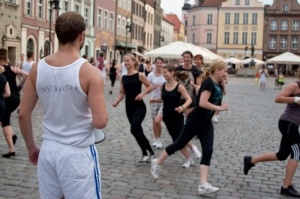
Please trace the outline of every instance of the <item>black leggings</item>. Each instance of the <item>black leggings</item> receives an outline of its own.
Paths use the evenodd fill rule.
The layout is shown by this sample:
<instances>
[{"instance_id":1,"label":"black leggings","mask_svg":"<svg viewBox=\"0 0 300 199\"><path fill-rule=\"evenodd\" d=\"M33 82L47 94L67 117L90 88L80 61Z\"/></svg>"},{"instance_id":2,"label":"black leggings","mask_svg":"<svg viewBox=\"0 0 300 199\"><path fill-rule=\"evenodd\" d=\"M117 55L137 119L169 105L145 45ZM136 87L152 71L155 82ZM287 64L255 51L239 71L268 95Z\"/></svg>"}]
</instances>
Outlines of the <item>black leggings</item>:
<instances>
[{"instance_id":1,"label":"black leggings","mask_svg":"<svg viewBox=\"0 0 300 199\"><path fill-rule=\"evenodd\" d=\"M279 150L276 154L277 158L282 161L287 159L289 155L291 155L291 159L293 159L299 162L300 158L300 143L299 126L292 122L284 120L279 120L278 125L280 131L282 135L281 141L280 145Z\"/></svg>"},{"instance_id":2,"label":"black leggings","mask_svg":"<svg viewBox=\"0 0 300 199\"><path fill-rule=\"evenodd\" d=\"M149 154L154 154L153 150L152 149L148 140L144 134L142 127L142 123L145 117L146 113L146 108L145 104L141 105L137 107L130 106L126 104L126 111L127 117L131 126L131 132L133 136L134 136L140 147L142 151L143 156L147 156L147 150L151 153Z\"/></svg>"},{"instance_id":3,"label":"black leggings","mask_svg":"<svg viewBox=\"0 0 300 199\"><path fill-rule=\"evenodd\" d=\"M173 142L175 142L179 136L183 128L184 124L184 119L182 115L182 118L176 118L168 116L164 114L163 115L163 120L171 137L172 137Z\"/></svg>"},{"instance_id":4,"label":"black leggings","mask_svg":"<svg viewBox=\"0 0 300 199\"><path fill-rule=\"evenodd\" d=\"M111 81L111 85L113 88L116 80L116 73L109 73L109 76Z\"/></svg>"},{"instance_id":5,"label":"black leggings","mask_svg":"<svg viewBox=\"0 0 300 199\"><path fill-rule=\"evenodd\" d=\"M214 130L211 121L207 123L202 123L198 121L191 121L188 119L185 126L184 126L182 131L176 141L172 144L165 148L168 155L171 155L177 151L182 149L183 148L187 145L189 141L197 135L200 141L202 149L202 158L200 164L209 166L210 165L211 157L213 152Z\"/></svg>"},{"instance_id":6,"label":"black leggings","mask_svg":"<svg viewBox=\"0 0 300 199\"><path fill-rule=\"evenodd\" d=\"M10 97L6 98L5 99L5 111L2 120L2 127L9 126L10 126L10 121L11 113L17 109L20 103L20 96L19 92L12 92Z\"/></svg>"}]
</instances>

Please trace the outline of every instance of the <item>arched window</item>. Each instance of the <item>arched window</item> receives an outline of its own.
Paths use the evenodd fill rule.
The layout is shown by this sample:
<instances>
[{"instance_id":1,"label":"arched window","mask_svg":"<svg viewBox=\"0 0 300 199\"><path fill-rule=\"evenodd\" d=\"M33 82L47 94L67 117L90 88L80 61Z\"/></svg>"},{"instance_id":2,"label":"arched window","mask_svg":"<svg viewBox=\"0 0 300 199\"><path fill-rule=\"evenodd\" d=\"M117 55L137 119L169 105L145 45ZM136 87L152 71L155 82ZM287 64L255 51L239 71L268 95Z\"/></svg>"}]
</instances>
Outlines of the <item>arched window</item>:
<instances>
[{"instance_id":1,"label":"arched window","mask_svg":"<svg viewBox=\"0 0 300 199\"><path fill-rule=\"evenodd\" d=\"M27 52L30 51L34 52L34 42L32 38L29 38L27 42Z\"/></svg>"},{"instance_id":2,"label":"arched window","mask_svg":"<svg viewBox=\"0 0 300 199\"><path fill-rule=\"evenodd\" d=\"M46 56L50 55L49 48L50 43L49 40L46 40L44 44L44 56Z\"/></svg>"}]
</instances>

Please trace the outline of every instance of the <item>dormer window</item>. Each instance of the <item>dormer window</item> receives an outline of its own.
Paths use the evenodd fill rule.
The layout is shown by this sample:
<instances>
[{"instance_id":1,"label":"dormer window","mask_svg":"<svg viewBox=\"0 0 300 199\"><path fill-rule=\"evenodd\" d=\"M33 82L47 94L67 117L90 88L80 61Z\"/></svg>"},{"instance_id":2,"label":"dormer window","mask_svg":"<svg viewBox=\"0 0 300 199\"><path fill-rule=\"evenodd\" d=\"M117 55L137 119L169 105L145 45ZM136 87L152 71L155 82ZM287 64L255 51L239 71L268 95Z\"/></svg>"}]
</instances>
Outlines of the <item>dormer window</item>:
<instances>
[{"instance_id":1,"label":"dormer window","mask_svg":"<svg viewBox=\"0 0 300 199\"><path fill-rule=\"evenodd\" d=\"M289 6L285 5L283 7L283 12L288 12L288 7Z\"/></svg>"}]
</instances>

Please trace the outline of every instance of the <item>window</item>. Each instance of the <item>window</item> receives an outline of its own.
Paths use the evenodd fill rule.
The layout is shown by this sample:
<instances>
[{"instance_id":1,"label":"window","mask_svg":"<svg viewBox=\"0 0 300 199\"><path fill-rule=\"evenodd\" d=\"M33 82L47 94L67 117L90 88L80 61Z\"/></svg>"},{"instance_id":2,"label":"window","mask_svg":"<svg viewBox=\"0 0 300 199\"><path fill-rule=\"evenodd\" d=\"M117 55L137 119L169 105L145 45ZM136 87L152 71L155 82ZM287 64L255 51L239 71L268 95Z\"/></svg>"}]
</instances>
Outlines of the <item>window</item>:
<instances>
[{"instance_id":1,"label":"window","mask_svg":"<svg viewBox=\"0 0 300 199\"><path fill-rule=\"evenodd\" d=\"M287 41L285 37L282 37L280 40L280 48L282 49L286 49L287 47Z\"/></svg>"},{"instance_id":2,"label":"window","mask_svg":"<svg viewBox=\"0 0 300 199\"><path fill-rule=\"evenodd\" d=\"M233 44L238 44L238 32L234 32L233 35Z\"/></svg>"},{"instance_id":3,"label":"window","mask_svg":"<svg viewBox=\"0 0 300 199\"><path fill-rule=\"evenodd\" d=\"M122 5L122 0L118 0L118 6L121 7Z\"/></svg>"},{"instance_id":4,"label":"window","mask_svg":"<svg viewBox=\"0 0 300 199\"><path fill-rule=\"evenodd\" d=\"M248 24L248 13L244 13L243 16L243 24Z\"/></svg>"},{"instance_id":5,"label":"window","mask_svg":"<svg viewBox=\"0 0 300 199\"><path fill-rule=\"evenodd\" d=\"M230 13L225 13L225 24L230 24Z\"/></svg>"},{"instance_id":6,"label":"window","mask_svg":"<svg viewBox=\"0 0 300 199\"><path fill-rule=\"evenodd\" d=\"M245 5L249 5L249 0L245 0Z\"/></svg>"},{"instance_id":7,"label":"window","mask_svg":"<svg viewBox=\"0 0 300 199\"><path fill-rule=\"evenodd\" d=\"M192 37L192 44L195 44L195 34L193 32Z\"/></svg>"},{"instance_id":8,"label":"window","mask_svg":"<svg viewBox=\"0 0 300 199\"><path fill-rule=\"evenodd\" d=\"M97 24L97 28L100 28L98 29L102 28L102 9L98 9L98 17L97 21L98 19Z\"/></svg>"},{"instance_id":9,"label":"window","mask_svg":"<svg viewBox=\"0 0 300 199\"><path fill-rule=\"evenodd\" d=\"M283 12L288 12L288 7L289 6L285 5L283 7Z\"/></svg>"},{"instance_id":10,"label":"window","mask_svg":"<svg viewBox=\"0 0 300 199\"><path fill-rule=\"evenodd\" d=\"M104 11L104 29L108 29L108 12L106 11Z\"/></svg>"},{"instance_id":11,"label":"window","mask_svg":"<svg viewBox=\"0 0 300 199\"><path fill-rule=\"evenodd\" d=\"M257 13L252 13L252 24L257 24L257 17L258 17Z\"/></svg>"},{"instance_id":12,"label":"window","mask_svg":"<svg viewBox=\"0 0 300 199\"><path fill-rule=\"evenodd\" d=\"M273 36L271 39L270 37L270 42L269 49L276 49L276 40Z\"/></svg>"},{"instance_id":13,"label":"window","mask_svg":"<svg viewBox=\"0 0 300 199\"><path fill-rule=\"evenodd\" d=\"M234 16L234 24L239 24L239 13L235 13Z\"/></svg>"},{"instance_id":14,"label":"window","mask_svg":"<svg viewBox=\"0 0 300 199\"><path fill-rule=\"evenodd\" d=\"M122 36L125 36L126 26L126 21L124 18L122 21Z\"/></svg>"},{"instance_id":15,"label":"window","mask_svg":"<svg viewBox=\"0 0 300 199\"><path fill-rule=\"evenodd\" d=\"M131 12L131 0L127 0L127 10L130 10Z\"/></svg>"},{"instance_id":16,"label":"window","mask_svg":"<svg viewBox=\"0 0 300 199\"><path fill-rule=\"evenodd\" d=\"M44 50L43 55L46 56L50 55L49 47L50 45L49 39L48 41L47 39L44 43Z\"/></svg>"},{"instance_id":17,"label":"window","mask_svg":"<svg viewBox=\"0 0 300 199\"><path fill-rule=\"evenodd\" d=\"M242 44L247 44L247 32L243 32L242 35Z\"/></svg>"},{"instance_id":18,"label":"window","mask_svg":"<svg viewBox=\"0 0 300 199\"><path fill-rule=\"evenodd\" d=\"M88 25L89 27L88 23L89 25L89 20L88 22L89 16L89 9L85 8L84 15L84 19L87 27Z\"/></svg>"},{"instance_id":19,"label":"window","mask_svg":"<svg viewBox=\"0 0 300 199\"><path fill-rule=\"evenodd\" d=\"M292 30L295 31L299 31L299 21L298 20L294 20L292 26Z\"/></svg>"},{"instance_id":20,"label":"window","mask_svg":"<svg viewBox=\"0 0 300 199\"><path fill-rule=\"evenodd\" d=\"M212 33L207 33L207 44L211 44L212 42Z\"/></svg>"},{"instance_id":21,"label":"window","mask_svg":"<svg viewBox=\"0 0 300 199\"><path fill-rule=\"evenodd\" d=\"M272 20L270 24L270 30L277 30L277 22L278 21Z\"/></svg>"},{"instance_id":22,"label":"window","mask_svg":"<svg viewBox=\"0 0 300 199\"><path fill-rule=\"evenodd\" d=\"M298 38L292 38L292 42L291 47L292 50L298 50Z\"/></svg>"},{"instance_id":23,"label":"window","mask_svg":"<svg viewBox=\"0 0 300 199\"><path fill-rule=\"evenodd\" d=\"M85 47L85 54L88 58L89 56L89 46L87 44Z\"/></svg>"},{"instance_id":24,"label":"window","mask_svg":"<svg viewBox=\"0 0 300 199\"><path fill-rule=\"evenodd\" d=\"M193 15L192 19L192 23L193 27L195 24L195 19L196 19L195 15Z\"/></svg>"},{"instance_id":25,"label":"window","mask_svg":"<svg viewBox=\"0 0 300 199\"><path fill-rule=\"evenodd\" d=\"M37 17L41 19L43 18L43 0L38 0L37 3Z\"/></svg>"},{"instance_id":26,"label":"window","mask_svg":"<svg viewBox=\"0 0 300 199\"><path fill-rule=\"evenodd\" d=\"M213 18L212 14L208 14L207 17L207 24L212 24L212 16Z\"/></svg>"},{"instance_id":27,"label":"window","mask_svg":"<svg viewBox=\"0 0 300 199\"><path fill-rule=\"evenodd\" d=\"M34 53L34 43L33 39L29 38L27 42L27 53L29 51L33 51Z\"/></svg>"},{"instance_id":28,"label":"window","mask_svg":"<svg viewBox=\"0 0 300 199\"><path fill-rule=\"evenodd\" d=\"M80 10L79 7L80 9L79 5L75 5L74 11L78 13L80 13Z\"/></svg>"},{"instance_id":29,"label":"window","mask_svg":"<svg viewBox=\"0 0 300 199\"><path fill-rule=\"evenodd\" d=\"M32 9L32 1L30 0L26 0L25 14L26 13L28 15L32 15L31 11Z\"/></svg>"},{"instance_id":30,"label":"window","mask_svg":"<svg viewBox=\"0 0 300 199\"><path fill-rule=\"evenodd\" d=\"M224 35L224 44L229 44L229 35L230 37L229 32L225 32Z\"/></svg>"},{"instance_id":31,"label":"window","mask_svg":"<svg viewBox=\"0 0 300 199\"><path fill-rule=\"evenodd\" d=\"M256 39L257 33L253 32L251 34L251 44L256 45Z\"/></svg>"},{"instance_id":32,"label":"window","mask_svg":"<svg viewBox=\"0 0 300 199\"><path fill-rule=\"evenodd\" d=\"M69 2L65 1L64 4L64 8L63 8L65 12L68 11L69 11Z\"/></svg>"},{"instance_id":33,"label":"window","mask_svg":"<svg viewBox=\"0 0 300 199\"><path fill-rule=\"evenodd\" d=\"M112 12L110 15L110 31L113 31L114 29L114 15Z\"/></svg>"},{"instance_id":34,"label":"window","mask_svg":"<svg viewBox=\"0 0 300 199\"><path fill-rule=\"evenodd\" d=\"M283 20L282 22L281 20L281 30L288 30L288 21L287 20Z\"/></svg>"},{"instance_id":35,"label":"window","mask_svg":"<svg viewBox=\"0 0 300 199\"><path fill-rule=\"evenodd\" d=\"M121 35L121 20L119 17L117 20L117 34L120 35Z\"/></svg>"},{"instance_id":36,"label":"window","mask_svg":"<svg viewBox=\"0 0 300 199\"><path fill-rule=\"evenodd\" d=\"M240 0L236 0L236 5L240 5Z\"/></svg>"}]
</instances>

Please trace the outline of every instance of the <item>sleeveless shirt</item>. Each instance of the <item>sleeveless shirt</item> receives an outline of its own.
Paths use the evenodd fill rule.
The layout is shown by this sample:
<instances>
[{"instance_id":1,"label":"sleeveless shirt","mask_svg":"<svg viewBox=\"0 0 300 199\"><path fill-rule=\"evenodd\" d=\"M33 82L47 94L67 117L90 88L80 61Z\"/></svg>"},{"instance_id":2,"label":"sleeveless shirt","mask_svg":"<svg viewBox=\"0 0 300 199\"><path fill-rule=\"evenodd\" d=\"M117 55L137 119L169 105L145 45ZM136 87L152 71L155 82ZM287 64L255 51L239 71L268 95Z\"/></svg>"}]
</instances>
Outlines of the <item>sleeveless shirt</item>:
<instances>
[{"instance_id":1,"label":"sleeveless shirt","mask_svg":"<svg viewBox=\"0 0 300 199\"><path fill-rule=\"evenodd\" d=\"M125 94L126 106L135 107L137 107L145 105L142 99L141 101L135 100L136 96L140 94L141 93L142 83L139 78L139 72L138 72L132 75L125 75L122 77L122 81L125 92Z\"/></svg>"},{"instance_id":2,"label":"sleeveless shirt","mask_svg":"<svg viewBox=\"0 0 300 199\"><path fill-rule=\"evenodd\" d=\"M5 69L6 70L2 73L6 78L9 84L11 92L15 92L14 93L16 92L19 93L19 92L16 81L16 73L11 70L11 66L9 65L5 65L3 66Z\"/></svg>"},{"instance_id":3,"label":"sleeveless shirt","mask_svg":"<svg viewBox=\"0 0 300 199\"><path fill-rule=\"evenodd\" d=\"M163 108L163 116L175 118L183 118L183 114L176 111L174 109L180 106L181 104L180 102L181 94L178 90L179 84L179 82L172 91L168 91L165 89L166 85L166 83L165 82L162 86L162 90L161 97L163 100L164 105Z\"/></svg>"},{"instance_id":4,"label":"sleeveless shirt","mask_svg":"<svg viewBox=\"0 0 300 199\"><path fill-rule=\"evenodd\" d=\"M80 148L89 146L94 143L95 139L93 134L92 117L91 111L86 93L82 89L80 85L79 72L81 67L87 60L80 58L69 65L61 67L56 67L48 65L43 58L38 64L37 75L36 88L40 104L43 106L44 116L42 126L42 139L65 145L69 145Z\"/></svg>"}]
</instances>

